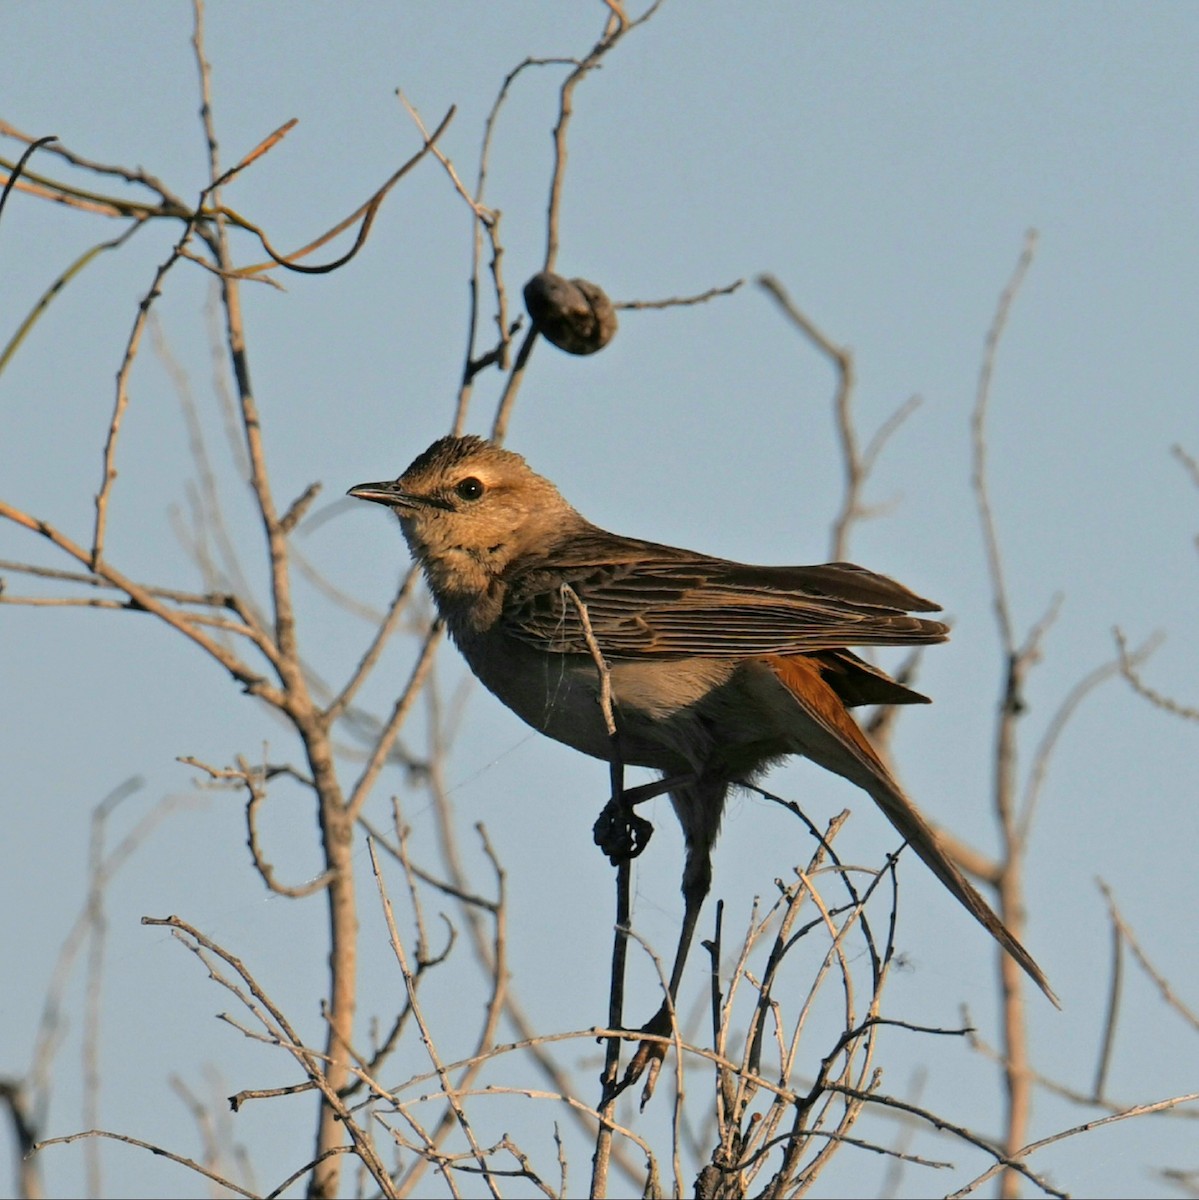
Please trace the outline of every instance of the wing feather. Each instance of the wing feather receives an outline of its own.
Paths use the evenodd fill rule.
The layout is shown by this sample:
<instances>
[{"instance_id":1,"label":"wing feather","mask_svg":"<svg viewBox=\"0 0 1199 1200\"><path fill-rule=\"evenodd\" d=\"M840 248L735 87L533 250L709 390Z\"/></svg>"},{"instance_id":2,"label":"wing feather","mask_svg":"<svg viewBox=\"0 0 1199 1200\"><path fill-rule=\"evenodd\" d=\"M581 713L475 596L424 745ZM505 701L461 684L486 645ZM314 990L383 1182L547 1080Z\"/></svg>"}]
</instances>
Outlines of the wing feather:
<instances>
[{"instance_id":1,"label":"wing feather","mask_svg":"<svg viewBox=\"0 0 1199 1200\"><path fill-rule=\"evenodd\" d=\"M568 584L585 605L592 630L606 658L714 656L723 657L808 653L854 645L905 645L945 641L947 625L909 613L935 611L940 607L890 579L850 563L775 567L743 564L605 534L597 546L578 538L565 558L561 549L505 581L504 624L520 639L555 653L587 653L580 616L563 589Z\"/></svg>"}]
</instances>

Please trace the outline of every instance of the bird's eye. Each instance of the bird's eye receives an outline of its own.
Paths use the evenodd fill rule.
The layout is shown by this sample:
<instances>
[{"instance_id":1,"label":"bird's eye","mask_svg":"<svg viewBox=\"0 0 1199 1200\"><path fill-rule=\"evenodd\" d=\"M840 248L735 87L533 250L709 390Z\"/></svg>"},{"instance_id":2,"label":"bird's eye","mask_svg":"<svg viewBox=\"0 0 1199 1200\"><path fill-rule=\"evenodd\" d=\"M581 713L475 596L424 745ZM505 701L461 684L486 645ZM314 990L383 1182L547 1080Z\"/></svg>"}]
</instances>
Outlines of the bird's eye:
<instances>
[{"instance_id":1,"label":"bird's eye","mask_svg":"<svg viewBox=\"0 0 1199 1200\"><path fill-rule=\"evenodd\" d=\"M459 498L468 501L478 500L483 494L485 490L483 483L477 477L466 477L457 483L454 490Z\"/></svg>"}]
</instances>

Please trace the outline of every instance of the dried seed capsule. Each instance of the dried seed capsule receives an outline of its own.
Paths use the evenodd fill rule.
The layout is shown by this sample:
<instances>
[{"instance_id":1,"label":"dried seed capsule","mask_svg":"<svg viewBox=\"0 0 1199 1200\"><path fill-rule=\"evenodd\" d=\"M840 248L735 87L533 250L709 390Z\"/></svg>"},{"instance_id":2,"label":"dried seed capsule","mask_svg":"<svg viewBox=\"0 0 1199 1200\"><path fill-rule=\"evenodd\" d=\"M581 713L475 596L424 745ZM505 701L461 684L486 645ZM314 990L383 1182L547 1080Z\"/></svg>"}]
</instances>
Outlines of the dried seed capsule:
<instances>
[{"instance_id":1,"label":"dried seed capsule","mask_svg":"<svg viewBox=\"0 0 1199 1200\"><path fill-rule=\"evenodd\" d=\"M613 305L601 288L587 280L578 278L570 280L544 270L531 278L523 289L526 307L538 331L557 347L571 354L586 355L602 349L616 333L618 322Z\"/></svg>"}]
</instances>

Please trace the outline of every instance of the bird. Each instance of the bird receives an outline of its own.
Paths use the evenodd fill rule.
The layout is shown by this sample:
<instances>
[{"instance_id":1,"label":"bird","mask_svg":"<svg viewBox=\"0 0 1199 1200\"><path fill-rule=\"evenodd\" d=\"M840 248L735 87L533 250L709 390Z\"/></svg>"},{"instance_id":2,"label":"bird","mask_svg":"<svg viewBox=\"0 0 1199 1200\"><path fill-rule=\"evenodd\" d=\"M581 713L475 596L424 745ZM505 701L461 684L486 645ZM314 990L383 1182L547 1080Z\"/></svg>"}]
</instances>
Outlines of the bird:
<instances>
[{"instance_id":1,"label":"bird","mask_svg":"<svg viewBox=\"0 0 1199 1200\"><path fill-rule=\"evenodd\" d=\"M429 587L441 619L474 675L504 704L537 731L592 757L657 771L661 781L625 792L625 811L653 795L667 793L684 833L683 916L667 998L642 1031L648 1038L670 1036L673 1006L704 899L712 886L711 856L730 789L753 782L787 756L802 756L863 789L937 878L1059 1008L1043 970L956 866L942 839L904 792L849 710L857 706L929 703L925 697L854 653L849 647L926 645L946 641L949 626L923 615L941 608L886 576L845 561L803 566L752 565L609 532L588 521L520 455L474 435L440 437L393 481L357 484L347 495L391 507ZM647 822L631 816L625 829L595 831L613 859L643 849ZM663 1043L642 1042L625 1081L665 1055ZM609 715L599 700L607 684Z\"/></svg>"}]
</instances>

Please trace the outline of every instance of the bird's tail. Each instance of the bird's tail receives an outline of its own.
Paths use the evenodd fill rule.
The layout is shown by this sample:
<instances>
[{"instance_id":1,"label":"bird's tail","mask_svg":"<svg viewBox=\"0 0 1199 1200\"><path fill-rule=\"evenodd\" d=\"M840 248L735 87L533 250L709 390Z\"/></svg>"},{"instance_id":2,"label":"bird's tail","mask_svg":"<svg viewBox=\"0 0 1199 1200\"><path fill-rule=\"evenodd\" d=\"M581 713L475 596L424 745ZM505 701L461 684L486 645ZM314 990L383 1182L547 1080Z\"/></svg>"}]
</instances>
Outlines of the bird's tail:
<instances>
[{"instance_id":1,"label":"bird's tail","mask_svg":"<svg viewBox=\"0 0 1199 1200\"><path fill-rule=\"evenodd\" d=\"M825 682L817 661L803 656L771 658L768 662L776 678L790 694L806 719L797 723L795 736L805 756L863 788L875 801L899 833L953 895L1023 969L1057 1008L1061 1006L1041 968L956 866L937 833L906 796L832 688Z\"/></svg>"}]
</instances>

